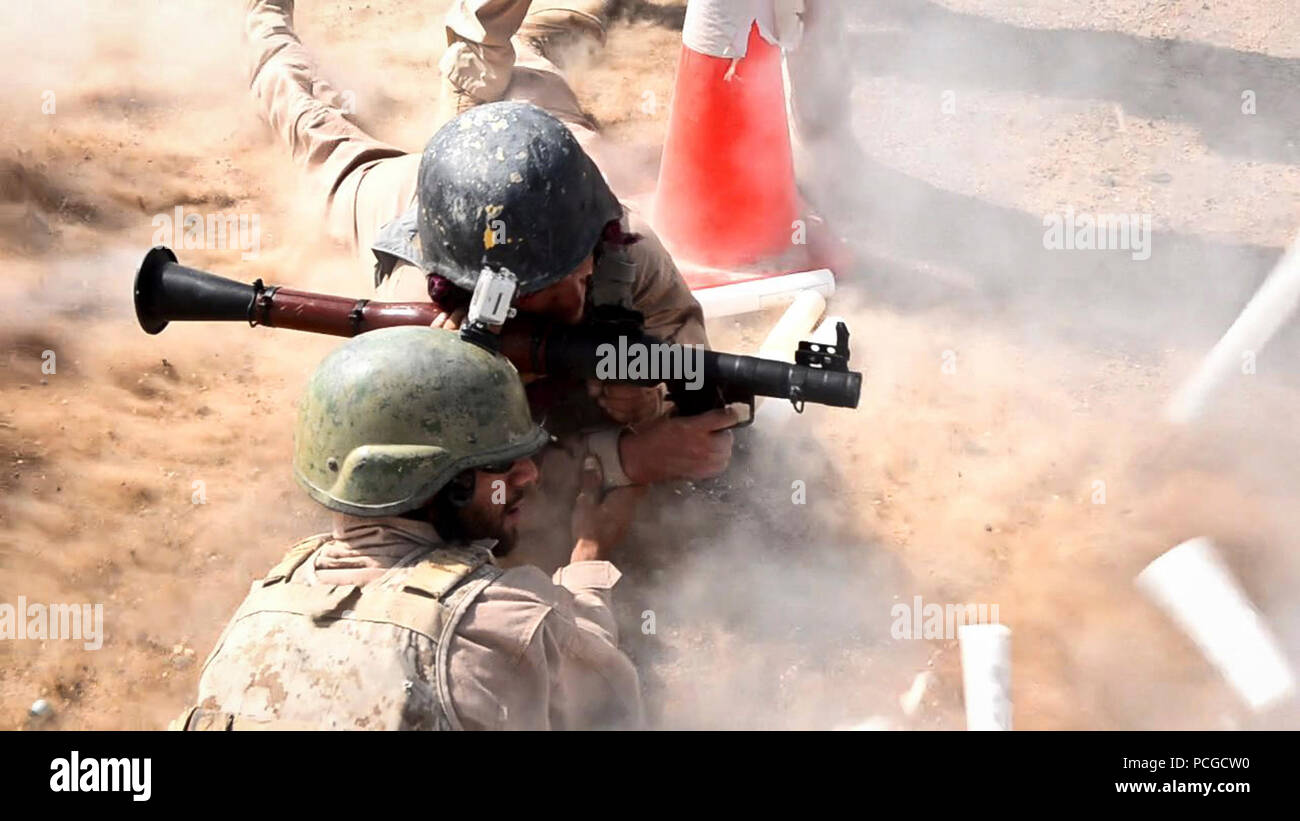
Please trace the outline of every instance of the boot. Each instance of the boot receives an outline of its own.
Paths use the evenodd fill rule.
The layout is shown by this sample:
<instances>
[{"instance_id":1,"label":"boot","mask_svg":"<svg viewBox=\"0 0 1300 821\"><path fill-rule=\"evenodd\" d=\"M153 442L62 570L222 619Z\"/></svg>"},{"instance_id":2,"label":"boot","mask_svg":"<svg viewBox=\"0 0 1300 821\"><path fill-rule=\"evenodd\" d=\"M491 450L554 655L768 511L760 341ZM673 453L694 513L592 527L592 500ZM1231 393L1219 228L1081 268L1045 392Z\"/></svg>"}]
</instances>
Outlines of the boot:
<instances>
[{"instance_id":1,"label":"boot","mask_svg":"<svg viewBox=\"0 0 1300 821\"><path fill-rule=\"evenodd\" d=\"M516 35L557 66L563 67L565 54L575 47L584 44L592 48L605 45L610 0L533 0L529 11Z\"/></svg>"}]
</instances>

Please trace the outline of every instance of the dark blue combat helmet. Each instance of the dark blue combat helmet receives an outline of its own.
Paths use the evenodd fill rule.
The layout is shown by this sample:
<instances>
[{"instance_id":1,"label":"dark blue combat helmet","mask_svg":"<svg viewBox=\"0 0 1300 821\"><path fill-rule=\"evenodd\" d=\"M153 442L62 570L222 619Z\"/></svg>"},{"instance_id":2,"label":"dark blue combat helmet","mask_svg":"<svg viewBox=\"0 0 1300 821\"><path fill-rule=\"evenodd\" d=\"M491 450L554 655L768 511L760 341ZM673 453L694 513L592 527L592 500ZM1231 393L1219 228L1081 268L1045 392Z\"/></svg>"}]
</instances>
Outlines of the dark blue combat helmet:
<instances>
[{"instance_id":1,"label":"dark blue combat helmet","mask_svg":"<svg viewBox=\"0 0 1300 821\"><path fill-rule=\"evenodd\" d=\"M452 119L435 133L425 148L418 171L418 253L425 271L443 276L461 288L472 291L483 268L509 271L516 277L521 295L536 292L568 275L595 249L608 222L621 218L622 208L595 164L563 123L537 106L520 102L501 102L477 106Z\"/></svg>"}]
</instances>

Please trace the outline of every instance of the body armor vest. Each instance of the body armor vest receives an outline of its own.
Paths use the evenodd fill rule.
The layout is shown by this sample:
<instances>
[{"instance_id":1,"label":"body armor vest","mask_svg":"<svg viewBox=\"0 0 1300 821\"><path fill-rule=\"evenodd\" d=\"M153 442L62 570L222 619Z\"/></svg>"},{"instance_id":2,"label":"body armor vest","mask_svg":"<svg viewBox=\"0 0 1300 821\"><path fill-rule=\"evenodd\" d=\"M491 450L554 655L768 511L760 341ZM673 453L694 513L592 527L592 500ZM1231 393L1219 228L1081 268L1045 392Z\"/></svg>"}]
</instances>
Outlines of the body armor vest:
<instances>
[{"instance_id":1,"label":"body armor vest","mask_svg":"<svg viewBox=\"0 0 1300 821\"><path fill-rule=\"evenodd\" d=\"M172 728L189 730L302 729L444 730L461 728L450 702L448 686L448 645L469 603L504 571L492 564L490 551L481 545L416 549L381 577L364 585L305 584L290 578L327 538L319 535L296 545L266 577L255 582L201 670L198 703L173 723Z\"/></svg>"}]
</instances>

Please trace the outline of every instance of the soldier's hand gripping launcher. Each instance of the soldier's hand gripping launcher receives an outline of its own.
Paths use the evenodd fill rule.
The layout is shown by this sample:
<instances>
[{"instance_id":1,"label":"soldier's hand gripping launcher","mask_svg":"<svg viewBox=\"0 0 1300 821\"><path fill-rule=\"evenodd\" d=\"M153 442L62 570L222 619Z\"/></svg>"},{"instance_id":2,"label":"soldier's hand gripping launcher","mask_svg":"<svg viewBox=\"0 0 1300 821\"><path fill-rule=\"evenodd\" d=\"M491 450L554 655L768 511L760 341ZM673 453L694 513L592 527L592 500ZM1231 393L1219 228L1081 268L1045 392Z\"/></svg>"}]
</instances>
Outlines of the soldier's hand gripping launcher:
<instances>
[{"instance_id":1,"label":"soldier's hand gripping launcher","mask_svg":"<svg viewBox=\"0 0 1300 821\"><path fill-rule=\"evenodd\" d=\"M307 292L254 282L246 284L180 265L172 251L159 245L146 254L134 282L134 304L139 325L149 334L158 334L172 321L243 321L249 324L349 337L379 328L402 325L429 325L440 310L431 302L389 303ZM835 346L801 341L795 364L749 356L703 350L699 377L641 380L649 383L664 382L680 414L691 415L738 402L751 405L757 396L787 399L801 412L805 403L857 408L862 374L848 370L848 329L840 322ZM495 347L522 373L602 379L601 358L611 351L635 350L638 344L658 353L662 361L684 362L689 352L643 333L638 315L625 312L608 315L596 309L595 318L572 327L548 322L537 316L522 313L505 321ZM483 345L483 333L477 333L472 341Z\"/></svg>"}]
</instances>

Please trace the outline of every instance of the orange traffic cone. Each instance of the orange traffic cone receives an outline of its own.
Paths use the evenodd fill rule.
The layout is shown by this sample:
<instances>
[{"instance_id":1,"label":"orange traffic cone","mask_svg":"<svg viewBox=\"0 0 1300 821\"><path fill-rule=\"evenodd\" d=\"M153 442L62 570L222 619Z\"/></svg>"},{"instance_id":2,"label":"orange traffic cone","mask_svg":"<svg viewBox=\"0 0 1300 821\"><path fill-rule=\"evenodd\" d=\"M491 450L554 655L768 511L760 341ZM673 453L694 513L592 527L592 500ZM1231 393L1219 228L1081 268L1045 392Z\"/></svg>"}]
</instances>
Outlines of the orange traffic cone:
<instances>
[{"instance_id":1,"label":"orange traffic cone","mask_svg":"<svg viewBox=\"0 0 1300 821\"><path fill-rule=\"evenodd\" d=\"M728 56L736 49L718 49L722 54L700 52L684 41L679 63L651 222L694 290L813 268L802 209L796 187L779 47L764 37L757 22L750 23L743 57ZM730 12L725 0L692 0L687 11L687 29L694 11L702 19Z\"/></svg>"}]
</instances>

